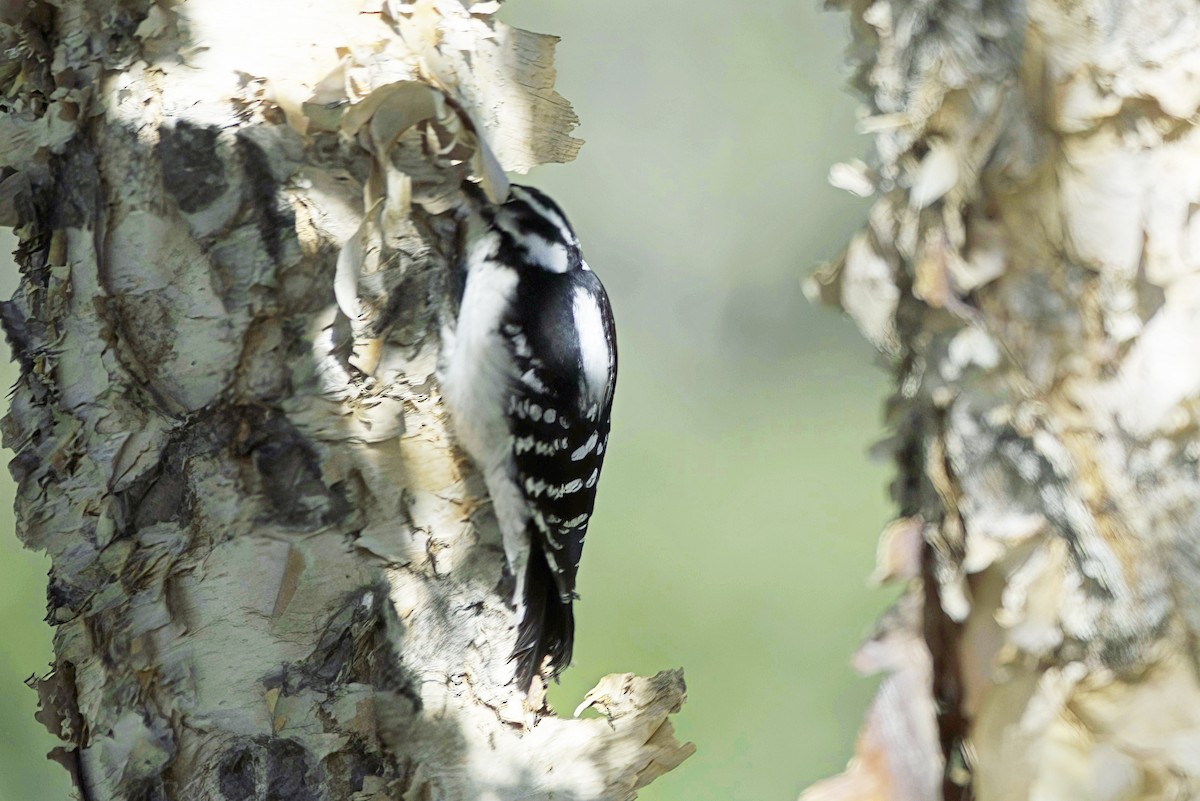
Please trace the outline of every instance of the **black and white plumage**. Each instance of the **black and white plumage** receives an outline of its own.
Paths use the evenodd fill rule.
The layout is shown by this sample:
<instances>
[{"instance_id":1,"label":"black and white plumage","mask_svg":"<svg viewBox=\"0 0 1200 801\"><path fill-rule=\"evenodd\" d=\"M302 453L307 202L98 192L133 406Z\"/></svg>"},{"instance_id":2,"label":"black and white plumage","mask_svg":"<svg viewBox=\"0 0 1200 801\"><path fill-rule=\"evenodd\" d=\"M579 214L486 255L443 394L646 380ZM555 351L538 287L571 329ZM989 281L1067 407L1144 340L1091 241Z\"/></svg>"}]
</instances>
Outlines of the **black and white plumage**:
<instances>
[{"instance_id":1,"label":"black and white plumage","mask_svg":"<svg viewBox=\"0 0 1200 801\"><path fill-rule=\"evenodd\" d=\"M526 692L547 656L550 677L570 663L574 634L573 604L578 568L607 444L617 365L614 323L604 287L583 259L576 236L558 206L536 189L513 185L509 199L499 206L481 202L469 222L463 262L465 277L456 321L444 331L439 380L457 439L483 474L501 530L508 564L516 583L514 602L518 613L518 635L513 655L519 687Z\"/></svg>"}]
</instances>

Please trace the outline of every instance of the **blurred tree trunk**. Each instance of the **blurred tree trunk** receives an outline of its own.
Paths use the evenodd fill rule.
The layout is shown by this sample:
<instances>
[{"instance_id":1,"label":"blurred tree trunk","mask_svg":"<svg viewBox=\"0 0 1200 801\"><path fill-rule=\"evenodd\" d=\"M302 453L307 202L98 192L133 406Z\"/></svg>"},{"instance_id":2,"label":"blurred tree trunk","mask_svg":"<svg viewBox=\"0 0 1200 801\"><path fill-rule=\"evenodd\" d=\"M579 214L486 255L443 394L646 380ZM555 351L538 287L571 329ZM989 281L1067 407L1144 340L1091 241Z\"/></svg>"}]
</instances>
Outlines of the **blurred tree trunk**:
<instances>
[{"instance_id":1,"label":"blurred tree trunk","mask_svg":"<svg viewBox=\"0 0 1200 801\"><path fill-rule=\"evenodd\" d=\"M574 114L553 88L552 39L515 30L490 19L495 3L291 0L33 0L1 4L0 224L18 226L22 284L2 315L22 372L3 431L19 484L18 525L26 545L50 553L49 621L56 627L54 671L39 683L45 723L67 743L58 753L87 801L173 799L624 799L687 756L666 719L684 698L681 674L609 677L585 699L606 717L568 721L529 707L511 684L512 611L505 602L500 541L480 482L451 447L432 377L458 239L459 186L471 173L496 197L506 190L504 173L575 156Z\"/></svg>"},{"instance_id":2,"label":"blurred tree trunk","mask_svg":"<svg viewBox=\"0 0 1200 801\"><path fill-rule=\"evenodd\" d=\"M887 671L847 772L807 791L805 799L1200 799L1200 315L1200 79L1200 6L1190 0L1133 0L1129 2L845 0L853 21L858 81L870 100L862 125L874 135L874 165L839 165L833 180L848 189L879 196L866 227L839 262L817 276L814 289L849 312L895 366L897 388L888 409L895 436L887 445L900 471L892 490L901 515L881 540L879 577L907 581L904 595L857 658L860 669Z\"/></svg>"}]
</instances>

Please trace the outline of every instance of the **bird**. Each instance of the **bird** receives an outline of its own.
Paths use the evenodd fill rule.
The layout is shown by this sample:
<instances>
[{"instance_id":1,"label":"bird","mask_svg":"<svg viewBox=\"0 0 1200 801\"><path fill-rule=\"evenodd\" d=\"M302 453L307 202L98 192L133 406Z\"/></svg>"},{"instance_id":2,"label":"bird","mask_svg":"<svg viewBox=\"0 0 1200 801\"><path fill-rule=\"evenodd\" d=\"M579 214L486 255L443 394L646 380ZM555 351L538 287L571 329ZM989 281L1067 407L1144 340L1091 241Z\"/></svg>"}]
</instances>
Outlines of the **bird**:
<instances>
[{"instance_id":1,"label":"bird","mask_svg":"<svg viewBox=\"0 0 1200 801\"><path fill-rule=\"evenodd\" d=\"M443 329L437 380L456 440L483 476L502 535L507 568L515 581L516 639L509 663L515 662L514 681L527 694L536 675L553 678L571 662L575 632L573 604L585 536L593 513L600 474L608 446L617 370L616 329L605 286L583 258L578 239L561 208L542 191L513 183L505 201L495 204L473 192L459 264L457 312Z\"/></svg>"}]
</instances>

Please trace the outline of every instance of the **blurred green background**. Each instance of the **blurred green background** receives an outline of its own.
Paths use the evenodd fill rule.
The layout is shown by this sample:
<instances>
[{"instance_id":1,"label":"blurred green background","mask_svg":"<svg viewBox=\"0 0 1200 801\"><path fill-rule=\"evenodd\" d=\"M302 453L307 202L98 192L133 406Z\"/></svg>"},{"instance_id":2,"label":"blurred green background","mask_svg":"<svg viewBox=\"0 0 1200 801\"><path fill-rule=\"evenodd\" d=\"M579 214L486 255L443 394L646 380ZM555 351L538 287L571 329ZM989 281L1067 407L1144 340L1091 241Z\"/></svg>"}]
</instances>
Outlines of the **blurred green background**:
<instances>
[{"instance_id":1,"label":"blurred green background","mask_svg":"<svg viewBox=\"0 0 1200 801\"><path fill-rule=\"evenodd\" d=\"M688 2L511 0L500 14L510 24L559 35L558 87L579 112L585 145L576 163L540 169L526 179L552 193L572 216L591 265L607 284L618 320L621 366L612 443L581 575L576 662L550 694L559 710L570 710L602 674L685 667L690 699L676 721L679 735L698 744L697 755L641 793L646 801L791 801L804 786L843 767L875 681L853 676L847 660L891 594L866 588L877 533L888 517L885 467L868 462L865 449L882 435L880 415L887 382L870 349L847 321L804 300L800 284L814 265L833 256L865 217L865 204L826 185L829 165L861 153L867 144L853 133L854 102L844 89L845 17L819 11L812 0L767 0L735 6L710 0ZM64 770L42 759L54 742L32 719L36 697L21 681L48 665L50 633L43 622L46 561L0 535L0 735L0 801L57 801L68 796ZM0 481L1 528L11 531L11 487ZM0 288L10 295L16 269L8 268Z\"/></svg>"}]
</instances>

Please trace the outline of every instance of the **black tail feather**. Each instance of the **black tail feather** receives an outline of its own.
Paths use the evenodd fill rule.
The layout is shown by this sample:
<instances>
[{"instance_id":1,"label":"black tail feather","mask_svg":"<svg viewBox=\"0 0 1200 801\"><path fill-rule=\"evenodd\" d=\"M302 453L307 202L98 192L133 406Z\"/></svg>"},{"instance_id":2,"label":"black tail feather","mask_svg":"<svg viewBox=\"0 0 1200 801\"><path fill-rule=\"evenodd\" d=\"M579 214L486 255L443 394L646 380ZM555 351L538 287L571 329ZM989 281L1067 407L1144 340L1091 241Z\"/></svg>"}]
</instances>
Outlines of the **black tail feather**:
<instances>
[{"instance_id":1,"label":"black tail feather","mask_svg":"<svg viewBox=\"0 0 1200 801\"><path fill-rule=\"evenodd\" d=\"M519 623L518 637L510 661L517 661L516 679L522 692L528 693L534 675L538 673L546 656L550 657L546 679L555 676L569 664L572 656L574 633L574 621L572 603L561 599L552 573L542 549L535 543L531 550L526 572L524 595L525 610L523 619Z\"/></svg>"}]
</instances>

